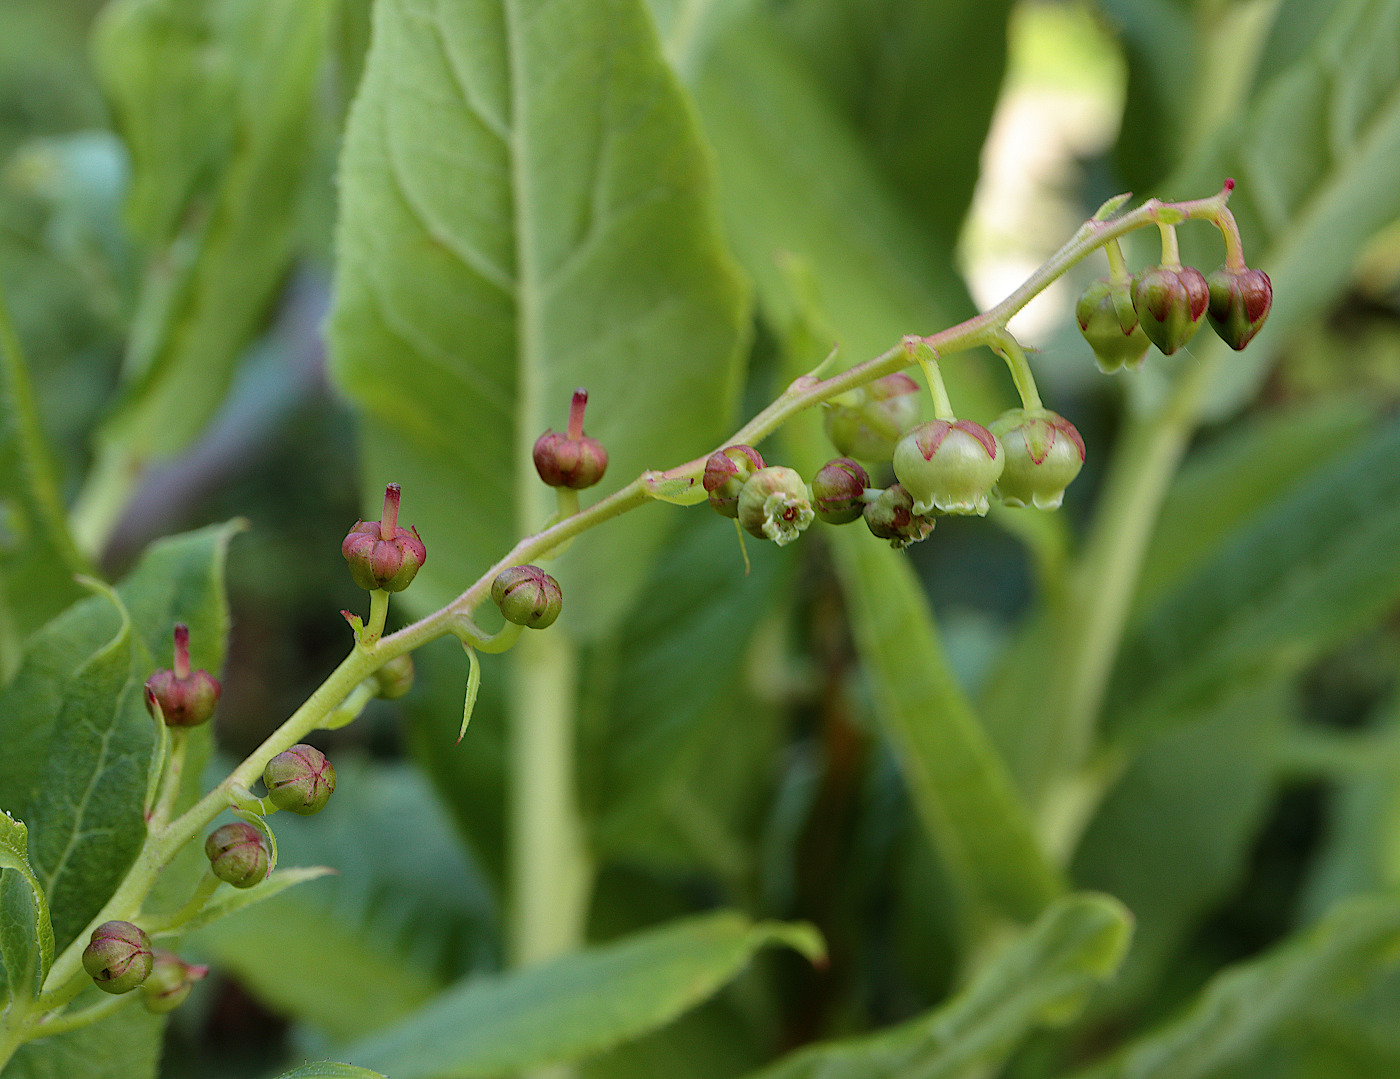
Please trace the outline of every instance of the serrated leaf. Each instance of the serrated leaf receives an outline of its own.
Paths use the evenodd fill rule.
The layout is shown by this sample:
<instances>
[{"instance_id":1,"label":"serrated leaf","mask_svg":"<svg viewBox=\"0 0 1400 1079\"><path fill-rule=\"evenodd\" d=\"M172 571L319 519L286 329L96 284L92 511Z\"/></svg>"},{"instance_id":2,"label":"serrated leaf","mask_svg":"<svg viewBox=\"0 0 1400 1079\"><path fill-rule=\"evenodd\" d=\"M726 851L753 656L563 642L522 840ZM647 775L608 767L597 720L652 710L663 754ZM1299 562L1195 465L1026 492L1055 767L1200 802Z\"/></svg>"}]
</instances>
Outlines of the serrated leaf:
<instances>
[{"instance_id":1,"label":"serrated leaf","mask_svg":"<svg viewBox=\"0 0 1400 1079\"><path fill-rule=\"evenodd\" d=\"M0 810L0 969L0 991L11 997L36 997L54 959L54 937L46 895L29 862L26 826Z\"/></svg>"},{"instance_id":2,"label":"serrated leaf","mask_svg":"<svg viewBox=\"0 0 1400 1079\"><path fill-rule=\"evenodd\" d=\"M381 1073L357 1066L328 1061L309 1063L293 1070L282 1074L278 1079L386 1079Z\"/></svg>"},{"instance_id":3,"label":"serrated leaf","mask_svg":"<svg viewBox=\"0 0 1400 1079\"><path fill-rule=\"evenodd\" d=\"M462 1079L503 1075L555 1062L579 1059L655 1029L711 995L739 972L759 949L771 944L790 946L811 955L821 947L811 927L768 922L756 924L731 911L676 922L494 979L473 981L454 989L408 1020L346 1051L345 1056L381 1068L398 1079Z\"/></svg>"},{"instance_id":4,"label":"serrated leaf","mask_svg":"<svg viewBox=\"0 0 1400 1079\"><path fill-rule=\"evenodd\" d=\"M1286 941L1258 959L1234 965L1215 977L1185 1013L1164 1027L1137 1040L1101 1064L1077 1073L1073 1079L1198 1079L1242 1058L1320 999L1340 999L1355 994L1379 973L1394 967L1400 945L1400 901L1390 896L1369 896L1337 905L1318 925Z\"/></svg>"},{"instance_id":5,"label":"serrated leaf","mask_svg":"<svg viewBox=\"0 0 1400 1079\"><path fill-rule=\"evenodd\" d=\"M1113 738L1140 738L1166 722L1181 722L1232 683L1295 670L1332 644L1373 621L1400 596L1400 448L1400 422L1391 421L1351 454L1312 474L1281 501L1237 531L1206 565L1160 600L1126 640L1111 682L1105 707L1105 732Z\"/></svg>"},{"instance_id":6,"label":"serrated leaf","mask_svg":"<svg viewBox=\"0 0 1400 1079\"><path fill-rule=\"evenodd\" d=\"M553 511L553 499L534 474L529 448L546 427L563 428L572 389L584 385L591 395L585 429L609 450L608 474L596 490L605 495L643 472L705 453L723 435L735 398L748 303L717 237L710 172L688 107L663 59L641 0L564 0L543 13L541 0L494 0L450 6L414 0L380 2L364 79L349 121L341 170L340 259L329 331L334 376L367 416L366 471L372 490L391 478L404 486L403 519L417 524L431 554L407 598L418 606L443 603ZM609 524L605 540L584 535L557 565L569 612L560 624L571 632L595 633L624 610L670 527L666 514L649 510Z\"/></svg>"},{"instance_id":7,"label":"serrated leaf","mask_svg":"<svg viewBox=\"0 0 1400 1079\"><path fill-rule=\"evenodd\" d=\"M1081 893L1060 898L1008 946L974 975L969 985L947 1003L928 1014L873 1035L811 1046L754 1075L753 1079L945 1079L988 1074L1025 1035L1039 1026L1066 1024L1078 1014L1091 993L1113 975L1126 950L1133 928L1129 911L1109 896Z\"/></svg>"},{"instance_id":8,"label":"serrated leaf","mask_svg":"<svg viewBox=\"0 0 1400 1079\"><path fill-rule=\"evenodd\" d=\"M33 866L48 892L57 946L62 949L98 909L144 836L143 805L153 730L142 700L142 684L156 663L152 653L168 657L173 623L184 620L190 627L193 664L215 671L221 666L229 620L222 576L227 543L239 526L225 524L155 543L115 592L132 618L129 632L110 599L99 596L79 601L33 636L18 675L0 696L0 804L20 810L29 824ZM209 743L207 727L189 733L194 769ZM61 877L64 886L55 892L49 878ZM75 859L90 866L79 873Z\"/></svg>"},{"instance_id":9,"label":"serrated leaf","mask_svg":"<svg viewBox=\"0 0 1400 1079\"><path fill-rule=\"evenodd\" d=\"M312 156L311 125L331 0L121 0L105 7L93 33L94 61L134 161L130 217L153 252L130 349L123 402L99 433L103 469L174 455L198 435L223 399L239 354L258 330L293 258L303 180Z\"/></svg>"}]
</instances>

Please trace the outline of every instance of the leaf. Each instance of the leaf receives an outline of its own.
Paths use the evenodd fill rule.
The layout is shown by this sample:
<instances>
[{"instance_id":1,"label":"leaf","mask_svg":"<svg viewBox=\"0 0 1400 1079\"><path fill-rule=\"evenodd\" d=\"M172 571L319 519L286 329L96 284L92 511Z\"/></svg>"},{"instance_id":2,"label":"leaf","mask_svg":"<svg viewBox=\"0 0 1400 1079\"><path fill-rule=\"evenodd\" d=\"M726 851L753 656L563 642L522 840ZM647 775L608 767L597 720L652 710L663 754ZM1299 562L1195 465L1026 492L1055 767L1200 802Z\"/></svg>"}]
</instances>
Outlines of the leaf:
<instances>
[{"instance_id":1,"label":"leaf","mask_svg":"<svg viewBox=\"0 0 1400 1079\"><path fill-rule=\"evenodd\" d=\"M311 819L279 814L276 823L284 861L323 863L315 870L280 870L253 892L293 875L302 880L332 872L311 886L286 890L252 906L231 895L226 902L240 906L186 938L277 1012L294 1017L340 1039L358 1037L407 1015L459 975L497 966L497 916L492 899L419 773L406 766L369 766L352 758L337 759L338 789L325 810Z\"/></svg>"},{"instance_id":2,"label":"leaf","mask_svg":"<svg viewBox=\"0 0 1400 1079\"><path fill-rule=\"evenodd\" d=\"M334 874L334 870L326 866L284 868L267 876L262 882L250 888L225 890L221 888L196 916L183 924L176 932L182 934L193 931L253 905L267 900L298 884Z\"/></svg>"},{"instance_id":3,"label":"leaf","mask_svg":"<svg viewBox=\"0 0 1400 1079\"><path fill-rule=\"evenodd\" d=\"M78 553L67 530L52 454L39 423L32 383L2 289L0 289L0 683L6 682L18 666L24 642L31 632L83 594L72 578L75 573L90 572L86 562Z\"/></svg>"},{"instance_id":4,"label":"leaf","mask_svg":"<svg viewBox=\"0 0 1400 1079\"><path fill-rule=\"evenodd\" d=\"M913 4L896 0L819 0L782 7L777 23L844 119L868 147L870 157L935 249L946 252L954 247L978 177L981 152L998 98L1006 65L1008 0L945 0L937 4ZM929 72L937 72L936 89L930 85Z\"/></svg>"},{"instance_id":5,"label":"leaf","mask_svg":"<svg viewBox=\"0 0 1400 1079\"><path fill-rule=\"evenodd\" d=\"M152 749L152 721L144 710L141 686L155 664L152 653L169 655L172 625L179 620L190 625L192 663L216 672L221 666L228 623L223 570L228 541L240 524L211 527L154 544L115 591L132 619L129 632L110 599L95 595L72 606L33 636L15 680L0 696L0 805L20 810L29 824L33 865L49 897L57 946L62 949L100 907L142 840L147 759ZM206 751L210 733L206 727L190 733L192 757ZM60 890L52 886L55 875L63 880Z\"/></svg>"},{"instance_id":6,"label":"leaf","mask_svg":"<svg viewBox=\"0 0 1400 1079\"><path fill-rule=\"evenodd\" d=\"M1400 422L1392 421L1350 454L1311 474L1285 498L1238 530L1207 564L1161 599L1126 639L1107 694L1104 729L1111 738L1139 738L1169 722L1182 722L1193 710L1208 706L1223 688L1241 681L1297 670L1312 657L1379 617L1400 594L1400 468Z\"/></svg>"},{"instance_id":7,"label":"leaf","mask_svg":"<svg viewBox=\"0 0 1400 1079\"><path fill-rule=\"evenodd\" d=\"M1127 948L1133 922L1127 909L1108 896L1083 893L1062 897L971 978L971 983L949 1002L923 1016L869 1036L812 1045L757 1073L752 1079L940 1079L988 1074L1027 1033L1039 1026L1065 1024L1077 1015L1092 992L1112 977Z\"/></svg>"},{"instance_id":8,"label":"leaf","mask_svg":"<svg viewBox=\"0 0 1400 1079\"><path fill-rule=\"evenodd\" d=\"M568 0L545 7L541 0L501 0L441 6L424 0L385 0L376 7L374 35L359 96L351 112L341 169L340 257L329 333L334 377L366 416L366 478L373 490L390 478L404 486L404 520L416 523L431 553L408 598L419 607L444 603L554 511L553 499L537 480L528 450L547 426L562 427L572 389L584 385L590 396L586 429L607 447L611 464L597 492L604 496L642 473L705 453L721 438L735 401L748 310L742 287L718 239L709 167L689 109L663 59L641 0ZM584 535L558 564L570 632L594 636L624 611L669 532L668 515L650 509L609 524L606 538Z\"/></svg>"},{"instance_id":9,"label":"leaf","mask_svg":"<svg viewBox=\"0 0 1400 1079\"><path fill-rule=\"evenodd\" d=\"M573 1060L598 1052L661 1026L708 997L738 973L758 950L770 944L788 945L812 957L822 949L811 927L768 922L754 924L735 912L720 912L669 924L497 978L471 981L443 995L415 1016L345 1052L348 1057L382 1069L397 1079L456 1079L502 1075L555 1062Z\"/></svg>"},{"instance_id":10,"label":"leaf","mask_svg":"<svg viewBox=\"0 0 1400 1079\"><path fill-rule=\"evenodd\" d=\"M1278 6L1274 26L1290 19L1310 28L1306 51L1298 52L1293 31L1278 31L1259 62L1262 76L1246 106L1235 111L1202 151L1171 179L1171 190L1207 190L1229 175L1238 182L1230 207L1238 218L1250 262L1267 270L1273 282L1275 302L1268 322L1245 352L1224 358L1204 408L1207 419L1230 415L1255 394L1271 363L1297 330L1327 310L1347 284L1361 247L1383 226L1400 216L1400 189L1388 180L1400 167L1400 69L1392 62L1400 43L1400 0L1344 0L1338 3L1311 2ZM1194 351L1203 362L1225 345L1213 339ZM1194 229L1190 248L1183 233L1183 256L1201 253Z\"/></svg>"},{"instance_id":11,"label":"leaf","mask_svg":"<svg viewBox=\"0 0 1400 1079\"><path fill-rule=\"evenodd\" d=\"M307 1064L288 1072L283 1073L278 1079L386 1079L380 1073L356 1066L328 1061Z\"/></svg>"},{"instance_id":12,"label":"leaf","mask_svg":"<svg viewBox=\"0 0 1400 1079\"><path fill-rule=\"evenodd\" d=\"M1210 1075L1259 1046L1317 1000L1352 995L1383 970L1394 967L1400 942L1400 901L1388 896L1369 896L1337 905L1319 924L1281 944L1258 959L1234 965L1215 977L1185 1013L1161 1029L1136 1040L1105 1062L1077 1073L1074 1079L1193 1079Z\"/></svg>"},{"instance_id":13,"label":"leaf","mask_svg":"<svg viewBox=\"0 0 1400 1079\"><path fill-rule=\"evenodd\" d=\"M158 1074L166 1017L150 1014L139 1008L129 1008L92 1025L29 1042L21 1046L4 1071L5 1079L154 1079Z\"/></svg>"},{"instance_id":14,"label":"leaf","mask_svg":"<svg viewBox=\"0 0 1400 1079\"><path fill-rule=\"evenodd\" d=\"M7 997L36 998L54 958L54 937L46 894L29 864L26 826L0 810L0 969L0 990L8 986Z\"/></svg>"},{"instance_id":15,"label":"leaf","mask_svg":"<svg viewBox=\"0 0 1400 1079\"><path fill-rule=\"evenodd\" d=\"M183 449L203 428L223 399L239 354L258 330L296 251L299 199L312 153L311 124L331 7L328 0L120 0L105 7L93 33L94 61L133 159L133 186L129 211L135 227L153 251L131 346L124 399L99 434L102 476L123 461L168 457Z\"/></svg>"}]
</instances>

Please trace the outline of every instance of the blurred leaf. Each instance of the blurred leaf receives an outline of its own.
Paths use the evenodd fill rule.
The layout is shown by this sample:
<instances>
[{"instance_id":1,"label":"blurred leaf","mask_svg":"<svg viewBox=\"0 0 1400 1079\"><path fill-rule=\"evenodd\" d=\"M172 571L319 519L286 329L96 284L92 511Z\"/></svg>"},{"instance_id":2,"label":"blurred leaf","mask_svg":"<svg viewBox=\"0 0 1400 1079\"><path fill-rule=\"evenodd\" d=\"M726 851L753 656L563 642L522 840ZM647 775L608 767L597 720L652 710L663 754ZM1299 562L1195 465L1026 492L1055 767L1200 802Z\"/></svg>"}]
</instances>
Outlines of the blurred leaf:
<instances>
[{"instance_id":1,"label":"blurred leaf","mask_svg":"<svg viewBox=\"0 0 1400 1079\"><path fill-rule=\"evenodd\" d=\"M155 664L153 655L168 656L173 624L182 620L190 626L192 663L217 672L222 663L228 624L223 573L227 543L240 524L212 527L155 543L116 591L132 619L129 633L109 599L97 596L78 602L33 636L16 679L0 696L0 805L19 808L30 827L33 864L48 893L57 945L61 950L100 908L144 838L143 800L153 727L144 707L141 686ZM208 750L208 727L190 731L192 756ZM58 889L50 878L62 877Z\"/></svg>"},{"instance_id":2,"label":"blurred leaf","mask_svg":"<svg viewBox=\"0 0 1400 1079\"><path fill-rule=\"evenodd\" d=\"M1046 1025L1061 1025L1075 1018L1092 992L1113 976L1132 935L1132 915L1111 897L1083 893L1062 897L973 976L970 984L946 1004L927 1015L866 1037L809 1046L756 1075L753 1079L947 1079L985 1075L1032 1029Z\"/></svg>"},{"instance_id":3,"label":"blurred leaf","mask_svg":"<svg viewBox=\"0 0 1400 1079\"><path fill-rule=\"evenodd\" d=\"M751 551L753 572L746 574L731 522L719 519L707 507L686 513L617 634L585 652L579 738L585 815L593 818L594 843L602 853L636 850L653 826L686 807L707 812L686 797L686 779L698 771L710 774L718 765L703 759L717 753L742 758L725 743L766 737L761 725L755 730L730 703L744 678L754 632L795 569L793 559L766 547Z\"/></svg>"},{"instance_id":4,"label":"blurred leaf","mask_svg":"<svg viewBox=\"0 0 1400 1079\"><path fill-rule=\"evenodd\" d=\"M1169 491L1144 561L1137 597L1139 608L1160 597L1168 587L1209 559L1221 542L1276 500L1286 496L1303 477L1374 435L1377 424L1376 405L1358 397L1328 398L1246 418L1224 431L1202 452L1189 459Z\"/></svg>"},{"instance_id":5,"label":"blurred leaf","mask_svg":"<svg viewBox=\"0 0 1400 1079\"><path fill-rule=\"evenodd\" d=\"M822 343L813 364L835 343L844 367L886 351L908 333L930 333L972 313L973 306L948 248L928 240L891 191L868 149L838 114L817 80L783 44L773 29L754 19L739 26L717 43L710 59L694 79L693 88L719 167L723 211L731 244L756 285L766 321L780 332L802 316L782 264L796 260L810 273L817 303L838 339ZM961 414L990 421L1007 401L1005 381L978 358L958 357L944 364L944 375Z\"/></svg>"},{"instance_id":6,"label":"blurred leaf","mask_svg":"<svg viewBox=\"0 0 1400 1079\"><path fill-rule=\"evenodd\" d=\"M782 4L777 13L783 36L792 43L844 118L868 146L870 157L916 221L937 255L953 250L979 174L980 155L998 98L1006 63L1008 0L944 0L936 4L905 0L807 0Z\"/></svg>"},{"instance_id":7,"label":"blurred leaf","mask_svg":"<svg viewBox=\"0 0 1400 1079\"><path fill-rule=\"evenodd\" d=\"M1309 475L1285 497L1237 530L1207 564L1161 599L1128 636L1111 681L1105 707L1105 731L1110 738L1139 739L1167 722L1182 722L1195 709L1207 706L1227 687L1261 677L1291 672L1386 611L1400 594L1400 468L1400 422L1392 421L1352 452Z\"/></svg>"},{"instance_id":8,"label":"blurred leaf","mask_svg":"<svg viewBox=\"0 0 1400 1079\"><path fill-rule=\"evenodd\" d=\"M153 1079L158 1074L166 1017L150 1014L139 1008L130 1008L92 1025L23 1044L4 1070L5 1079Z\"/></svg>"},{"instance_id":9,"label":"blurred leaf","mask_svg":"<svg viewBox=\"0 0 1400 1079\"><path fill-rule=\"evenodd\" d=\"M105 455L97 483L112 482L121 469L179 452L202 430L224 397L239 354L258 330L294 254L298 202L311 153L310 127L331 5L330 0L119 0L106 6L94 30L93 57L134 163L130 212L134 227L153 251L128 358L124 399L98 436Z\"/></svg>"},{"instance_id":10,"label":"blurred leaf","mask_svg":"<svg viewBox=\"0 0 1400 1079\"><path fill-rule=\"evenodd\" d=\"M811 927L768 922L756 924L731 911L680 921L493 979L472 981L440 997L414 1017L347 1051L346 1055L384 1069L396 1079L439 1079L495 1076L596 1053L659 1027L708 997L737 974L758 950L770 944L790 946L812 957L822 950Z\"/></svg>"},{"instance_id":11,"label":"blurred leaf","mask_svg":"<svg viewBox=\"0 0 1400 1079\"><path fill-rule=\"evenodd\" d=\"M336 379L369 418L365 453L370 490L394 478L405 490L404 520L417 523L431 554L409 598L419 606L443 604L554 510L554 498L535 476L528 449L547 426L563 427L573 387L590 390L587 428L611 455L603 495L652 467L664 466L708 450L721 437L734 403L748 304L717 235L708 165L687 105L663 60L641 0L557 3L542 17L538 0L440 6L420 0L386 0L376 6L374 34L360 94L351 113L341 171L340 259L330 333ZM610 524L605 538L582 536L559 564L571 631L593 636L624 611L669 532L666 513L650 509Z\"/></svg>"},{"instance_id":12,"label":"blurred leaf","mask_svg":"<svg viewBox=\"0 0 1400 1079\"><path fill-rule=\"evenodd\" d=\"M306 1064L282 1075L277 1079L386 1079L380 1073L356 1066L327 1061Z\"/></svg>"},{"instance_id":13,"label":"blurred leaf","mask_svg":"<svg viewBox=\"0 0 1400 1079\"><path fill-rule=\"evenodd\" d=\"M1071 867L1075 885L1113 893L1133 911L1137 924L1135 944L1108 1000L1117 1009L1151 991L1201 917L1223 900L1248 872L1250 852L1278 786L1273 751L1294 704L1286 683L1273 682L1261 687L1238 686L1208 717L1174 730L1149 744L1112 787L1080 841Z\"/></svg>"},{"instance_id":14,"label":"blurred leaf","mask_svg":"<svg viewBox=\"0 0 1400 1079\"><path fill-rule=\"evenodd\" d=\"M46 894L29 863L26 826L0 810L0 990L6 990L0 998L36 998L54 958L54 936Z\"/></svg>"},{"instance_id":15,"label":"blurred leaf","mask_svg":"<svg viewBox=\"0 0 1400 1079\"><path fill-rule=\"evenodd\" d=\"M337 791L326 810L312 818L274 818L285 862L321 862L335 874L304 888L293 889L205 926L188 937L188 943L233 972L250 991L283 1014L302 1020L341 1040L362 1035L410 1014L458 975L496 966L496 914L477 872L461 850L421 775L404 765L358 765L352 760L339 760Z\"/></svg>"},{"instance_id":16,"label":"blurred leaf","mask_svg":"<svg viewBox=\"0 0 1400 1079\"><path fill-rule=\"evenodd\" d=\"M1307 7L1326 10L1325 22L1310 14L1305 21L1317 27L1305 50L1280 70L1268 56L1261 62L1272 74L1257 85L1251 98L1171 180L1173 191L1210 190L1230 175L1238 182L1230 206L1238 219L1250 263L1266 269L1272 278L1275 300L1269 321L1245 352L1223 358L1204 407L1209 419L1230 415L1255 394L1273 358L1286 347L1293 333L1329 308L1350 279L1358 253L1374 233L1400 215L1400 187L1388 181L1400 168L1400 69L1393 61L1400 44L1400 0L1313 0ZM1208 267L1219 242L1205 239L1209 230L1192 230L1181 237L1183 258ZM1202 360L1226 347L1212 339L1193 351ZM1275 22L1299 14L1304 4L1281 5Z\"/></svg>"},{"instance_id":17,"label":"blurred leaf","mask_svg":"<svg viewBox=\"0 0 1400 1079\"><path fill-rule=\"evenodd\" d=\"M1400 901L1392 897L1370 896L1340 904L1319 924L1281 944L1259 958L1230 967L1214 978L1186 1013L1164 1027L1137 1040L1102 1063L1076 1074L1075 1079L1194 1079L1212 1074L1258 1047L1316 1001L1353 996L1380 973L1395 964L1400 943Z\"/></svg>"},{"instance_id":18,"label":"blurred leaf","mask_svg":"<svg viewBox=\"0 0 1400 1079\"><path fill-rule=\"evenodd\" d=\"M17 667L24 642L33 631L83 594L72 575L90 570L76 550L67 529L52 456L39 422L32 383L3 292L0 286L0 683L8 681Z\"/></svg>"}]
</instances>

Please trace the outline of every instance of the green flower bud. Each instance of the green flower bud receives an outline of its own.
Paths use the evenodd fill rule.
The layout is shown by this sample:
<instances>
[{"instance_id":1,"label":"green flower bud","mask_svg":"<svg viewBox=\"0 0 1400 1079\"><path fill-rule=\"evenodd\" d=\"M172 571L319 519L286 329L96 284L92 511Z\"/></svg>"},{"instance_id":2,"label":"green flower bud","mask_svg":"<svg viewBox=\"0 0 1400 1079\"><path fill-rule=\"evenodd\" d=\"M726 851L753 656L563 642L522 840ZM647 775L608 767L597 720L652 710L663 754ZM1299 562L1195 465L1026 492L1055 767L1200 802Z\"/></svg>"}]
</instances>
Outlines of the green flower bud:
<instances>
[{"instance_id":1,"label":"green flower bud","mask_svg":"<svg viewBox=\"0 0 1400 1079\"><path fill-rule=\"evenodd\" d=\"M348 563L354 583L367 590L381 589L395 593L407 588L426 559L426 549L415 531L399 527L397 521L401 490L398 484L391 483L386 488L382 518L376 522L358 522L343 541L342 552Z\"/></svg>"},{"instance_id":2,"label":"green flower bud","mask_svg":"<svg viewBox=\"0 0 1400 1079\"><path fill-rule=\"evenodd\" d=\"M1223 266L1207 277L1208 299L1207 316L1213 329L1234 350L1242 350L1261 328L1271 308L1272 300L1272 288L1270 279L1265 271L1254 269L1233 270Z\"/></svg>"},{"instance_id":3,"label":"green flower bud","mask_svg":"<svg viewBox=\"0 0 1400 1079\"><path fill-rule=\"evenodd\" d=\"M1140 326L1138 317L1132 305L1130 284L1126 282L1117 284L1105 277L1092 282L1081 295L1076 305L1076 318L1082 334L1093 350L1100 369L1106 373L1112 373L1125 366L1133 370L1140 365L1150 346L1150 341Z\"/></svg>"},{"instance_id":4,"label":"green flower bud","mask_svg":"<svg viewBox=\"0 0 1400 1079\"><path fill-rule=\"evenodd\" d=\"M864 506L863 517L870 531L876 537L889 540L892 548L899 550L914 542L922 541L931 533L935 525L934 518L914 513L912 496L901 484L895 484L881 492L878 498Z\"/></svg>"},{"instance_id":5,"label":"green flower bud","mask_svg":"<svg viewBox=\"0 0 1400 1079\"><path fill-rule=\"evenodd\" d=\"M375 672L376 693L379 698L387 700L400 699L409 693L414 683L415 671L411 654L405 653L387 662Z\"/></svg>"},{"instance_id":6,"label":"green flower bud","mask_svg":"<svg viewBox=\"0 0 1400 1079\"><path fill-rule=\"evenodd\" d=\"M323 809L336 786L336 770L321 751L309 745L299 744L274 756L265 767L263 778L270 800L280 809L290 811L299 815L312 815Z\"/></svg>"},{"instance_id":7,"label":"green flower bud","mask_svg":"<svg viewBox=\"0 0 1400 1079\"><path fill-rule=\"evenodd\" d=\"M997 493L1006 505L1020 507L1032 505L1041 510L1057 509L1061 504L1065 489L1079 473L1085 458L1084 443L1076 428L1061 416L1048 410L1013 409L1006 412L990 425L990 430L1002 444L1005 452L1005 466L997 484Z\"/></svg>"},{"instance_id":8,"label":"green flower bud","mask_svg":"<svg viewBox=\"0 0 1400 1079\"><path fill-rule=\"evenodd\" d=\"M784 466L768 466L754 473L744 485L739 497L738 520L746 531L758 538L770 540L783 547L797 538L810 524L815 516L804 481L796 471Z\"/></svg>"},{"instance_id":9,"label":"green flower bud","mask_svg":"<svg viewBox=\"0 0 1400 1079\"><path fill-rule=\"evenodd\" d=\"M206 722L213 714L221 693L221 684L204 669L191 670L189 651L189 630L184 623L174 626L174 669L158 669L145 682L146 707L153 717L158 713L168 727L192 727Z\"/></svg>"},{"instance_id":10,"label":"green flower bud","mask_svg":"<svg viewBox=\"0 0 1400 1079\"><path fill-rule=\"evenodd\" d=\"M256 827L244 822L236 822L222 826L211 833L205 842L205 852L215 876L237 888L250 888L266 878L269 867L269 852L262 834Z\"/></svg>"},{"instance_id":11,"label":"green flower bud","mask_svg":"<svg viewBox=\"0 0 1400 1079\"><path fill-rule=\"evenodd\" d=\"M542 481L551 486L579 490L592 486L601 480L607 467L608 454L600 442L583 434L583 419L588 393L581 388L574 391L567 433L558 433L548 429L536 442L533 449L533 462Z\"/></svg>"},{"instance_id":12,"label":"green flower bud","mask_svg":"<svg viewBox=\"0 0 1400 1079\"><path fill-rule=\"evenodd\" d=\"M919 386L912 377L903 373L894 373L874 381L852 392L850 403L827 404L824 419L826 432L833 445L842 456L880 463L889 461L895 445L903 432L918 420L920 409Z\"/></svg>"},{"instance_id":13,"label":"green flower bud","mask_svg":"<svg viewBox=\"0 0 1400 1079\"><path fill-rule=\"evenodd\" d=\"M557 581L534 564L513 567L501 572L495 579L492 586L492 598L507 621L530 628L543 629L553 624L562 610L562 591Z\"/></svg>"},{"instance_id":14,"label":"green flower bud","mask_svg":"<svg viewBox=\"0 0 1400 1079\"><path fill-rule=\"evenodd\" d=\"M132 923L124 921L109 921L100 925L92 932L89 945L84 950L81 961L85 970L92 978L97 987L110 994L123 994L143 984L151 973L153 965L153 955L151 943L145 932Z\"/></svg>"},{"instance_id":15,"label":"green flower bud","mask_svg":"<svg viewBox=\"0 0 1400 1079\"><path fill-rule=\"evenodd\" d=\"M189 995L195 982L204 978L209 972L208 966L187 964L178 955L164 950L154 952L153 969L143 985L143 1004L147 1011L157 1014L165 1014L177 1008Z\"/></svg>"},{"instance_id":16,"label":"green flower bud","mask_svg":"<svg viewBox=\"0 0 1400 1079\"><path fill-rule=\"evenodd\" d=\"M989 508L989 492L1000 476L1004 466L1004 453L995 436L981 425L965 420L935 420L910 430L896 446L893 462L896 477L913 498L913 513L926 515L936 508L944 513L985 515Z\"/></svg>"},{"instance_id":17,"label":"green flower bud","mask_svg":"<svg viewBox=\"0 0 1400 1079\"><path fill-rule=\"evenodd\" d=\"M1209 291L1204 276L1192 267L1158 267L1147 268L1134 276L1132 287L1133 306L1139 317L1141 327L1153 343L1166 355L1170 355L1188 342L1199 327L1208 305Z\"/></svg>"},{"instance_id":18,"label":"green flower bud","mask_svg":"<svg viewBox=\"0 0 1400 1079\"><path fill-rule=\"evenodd\" d=\"M706 462L702 483L708 495L709 504L721 515L737 519L739 495L745 482L756 472L764 467L764 462L758 451L751 446L739 444L727 447L712 454Z\"/></svg>"},{"instance_id":19,"label":"green flower bud","mask_svg":"<svg viewBox=\"0 0 1400 1079\"><path fill-rule=\"evenodd\" d=\"M870 484L869 473L853 459L844 457L831 460L819 470L811 484L813 510L818 518L829 524L845 524L860 518L864 509L863 494Z\"/></svg>"}]
</instances>

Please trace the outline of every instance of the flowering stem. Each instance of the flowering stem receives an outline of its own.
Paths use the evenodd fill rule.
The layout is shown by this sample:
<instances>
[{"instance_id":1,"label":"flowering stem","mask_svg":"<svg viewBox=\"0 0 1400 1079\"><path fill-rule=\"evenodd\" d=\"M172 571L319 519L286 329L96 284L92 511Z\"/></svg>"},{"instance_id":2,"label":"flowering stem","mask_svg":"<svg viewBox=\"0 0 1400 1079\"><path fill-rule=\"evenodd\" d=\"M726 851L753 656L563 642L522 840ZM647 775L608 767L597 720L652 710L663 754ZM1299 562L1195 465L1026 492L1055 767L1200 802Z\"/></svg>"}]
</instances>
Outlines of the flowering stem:
<instances>
[{"instance_id":1,"label":"flowering stem","mask_svg":"<svg viewBox=\"0 0 1400 1079\"><path fill-rule=\"evenodd\" d=\"M1003 331L991 347L1005 359L1024 408L1028 410L1037 410L1044 407L1024 350L1010 333Z\"/></svg>"},{"instance_id":2,"label":"flowering stem","mask_svg":"<svg viewBox=\"0 0 1400 1079\"><path fill-rule=\"evenodd\" d=\"M921 342L916 349L915 355L925 375L933 402L935 419L953 422L957 418L953 408L933 350Z\"/></svg>"}]
</instances>

